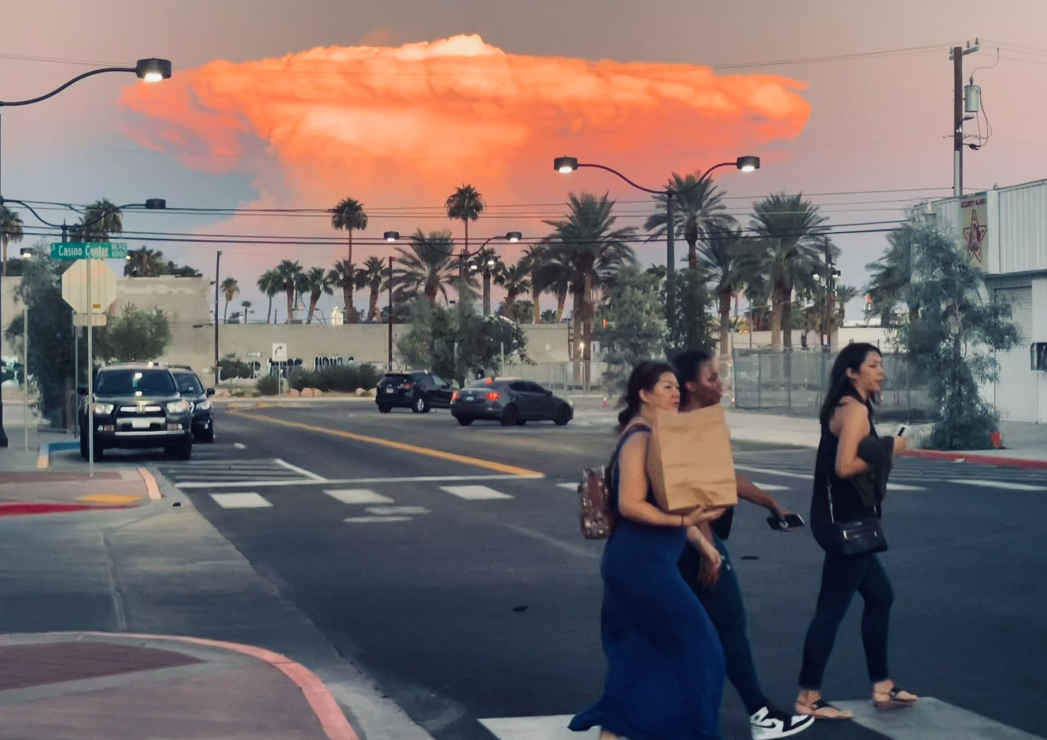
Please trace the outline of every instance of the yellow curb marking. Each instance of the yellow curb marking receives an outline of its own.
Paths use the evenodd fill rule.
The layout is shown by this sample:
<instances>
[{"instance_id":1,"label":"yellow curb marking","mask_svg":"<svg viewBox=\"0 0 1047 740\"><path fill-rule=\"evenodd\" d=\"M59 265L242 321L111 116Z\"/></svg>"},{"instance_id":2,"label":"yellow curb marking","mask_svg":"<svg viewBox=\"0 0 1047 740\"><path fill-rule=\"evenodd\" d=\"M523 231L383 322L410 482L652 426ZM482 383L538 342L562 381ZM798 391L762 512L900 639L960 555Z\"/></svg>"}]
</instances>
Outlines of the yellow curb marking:
<instances>
[{"instance_id":1,"label":"yellow curb marking","mask_svg":"<svg viewBox=\"0 0 1047 740\"><path fill-rule=\"evenodd\" d=\"M117 504L127 504L136 502L141 500L140 496L116 494L96 493L98 494L91 494L79 497L75 500L88 503Z\"/></svg>"},{"instance_id":2,"label":"yellow curb marking","mask_svg":"<svg viewBox=\"0 0 1047 740\"><path fill-rule=\"evenodd\" d=\"M229 414L289 427L386 447L425 456L466 464L507 474L533 478L544 478L544 473L484 459L457 454L376 437L301 423L258 414L250 414L237 411L228 411Z\"/></svg>"}]
</instances>

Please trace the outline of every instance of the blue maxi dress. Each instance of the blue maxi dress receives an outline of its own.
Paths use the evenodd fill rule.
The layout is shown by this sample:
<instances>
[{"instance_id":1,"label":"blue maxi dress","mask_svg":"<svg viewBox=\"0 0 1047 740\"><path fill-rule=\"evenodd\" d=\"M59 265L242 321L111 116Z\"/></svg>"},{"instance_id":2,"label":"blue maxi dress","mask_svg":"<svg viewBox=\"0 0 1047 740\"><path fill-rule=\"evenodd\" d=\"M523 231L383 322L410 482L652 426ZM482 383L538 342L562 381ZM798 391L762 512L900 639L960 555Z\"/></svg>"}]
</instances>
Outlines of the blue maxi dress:
<instances>
[{"instance_id":1,"label":"blue maxi dress","mask_svg":"<svg viewBox=\"0 0 1047 740\"><path fill-rule=\"evenodd\" d=\"M724 655L717 633L701 603L679 573L678 563L684 548L688 546L684 528L649 526L620 517L604 551L601 564L604 592L601 616L601 636L608 667L603 695L595 705L572 718L569 729L582 732L596 726L632 740L715 740L720 738L719 716L725 673ZM617 508L617 464L612 467L612 501Z\"/></svg>"}]
</instances>

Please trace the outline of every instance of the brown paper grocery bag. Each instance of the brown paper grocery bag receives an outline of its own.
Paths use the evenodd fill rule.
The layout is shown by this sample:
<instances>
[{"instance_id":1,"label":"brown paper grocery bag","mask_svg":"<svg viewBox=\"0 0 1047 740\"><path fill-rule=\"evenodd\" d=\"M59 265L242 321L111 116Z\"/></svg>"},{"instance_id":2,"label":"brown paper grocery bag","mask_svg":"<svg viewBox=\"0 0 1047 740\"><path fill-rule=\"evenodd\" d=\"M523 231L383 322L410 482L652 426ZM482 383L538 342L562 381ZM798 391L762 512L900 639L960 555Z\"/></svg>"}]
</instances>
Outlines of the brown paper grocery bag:
<instances>
[{"instance_id":1,"label":"brown paper grocery bag","mask_svg":"<svg viewBox=\"0 0 1047 740\"><path fill-rule=\"evenodd\" d=\"M694 411L684 412L659 411L653 424L647 450L647 470L657 505L668 513L682 513L697 507L727 507L737 504L737 489L726 416L722 406L715 405Z\"/></svg>"}]
</instances>

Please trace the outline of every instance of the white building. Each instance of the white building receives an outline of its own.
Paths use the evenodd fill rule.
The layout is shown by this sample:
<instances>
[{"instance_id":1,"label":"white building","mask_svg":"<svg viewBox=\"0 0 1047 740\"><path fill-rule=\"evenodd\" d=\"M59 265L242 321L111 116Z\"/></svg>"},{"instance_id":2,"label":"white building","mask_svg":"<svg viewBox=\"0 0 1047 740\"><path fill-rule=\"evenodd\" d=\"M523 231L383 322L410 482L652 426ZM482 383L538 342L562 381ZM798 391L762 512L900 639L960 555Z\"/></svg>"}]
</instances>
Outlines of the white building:
<instances>
[{"instance_id":1,"label":"white building","mask_svg":"<svg viewBox=\"0 0 1047 740\"><path fill-rule=\"evenodd\" d=\"M1014 320L1022 333L1021 343L1011 351L997 353L1000 369L999 381L984 388L983 393L1005 420L1047 423L1047 363L1036 369L1038 355L1045 360L1047 352L1047 179L933 202L928 205L939 227L960 239L967 247L973 261L980 263L986 274L986 284L993 297L1011 302Z\"/></svg>"}]
</instances>

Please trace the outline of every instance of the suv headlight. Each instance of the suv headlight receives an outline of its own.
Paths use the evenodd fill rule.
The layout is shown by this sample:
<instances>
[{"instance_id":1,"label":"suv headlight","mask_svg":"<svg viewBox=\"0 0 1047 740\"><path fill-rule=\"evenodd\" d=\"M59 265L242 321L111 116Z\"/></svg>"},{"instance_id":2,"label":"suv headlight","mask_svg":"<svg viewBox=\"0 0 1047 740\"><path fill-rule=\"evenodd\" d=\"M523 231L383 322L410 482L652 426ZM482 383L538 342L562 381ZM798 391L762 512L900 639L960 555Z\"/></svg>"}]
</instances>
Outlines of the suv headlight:
<instances>
[{"instance_id":1,"label":"suv headlight","mask_svg":"<svg viewBox=\"0 0 1047 740\"><path fill-rule=\"evenodd\" d=\"M93 403L93 411L94 415L110 415L114 409L114 404L106 403Z\"/></svg>"},{"instance_id":2,"label":"suv headlight","mask_svg":"<svg viewBox=\"0 0 1047 740\"><path fill-rule=\"evenodd\" d=\"M206 399L195 404L195 410L209 410L212 405L210 399Z\"/></svg>"},{"instance_id":3,"label":"suv headlight","mask_svg":"<svg viewBox=\"0 0 1047 740\"><path fill-rule=\"evenodd\" d=\"M166 405L166 410L168 414L180 414L187 413L191 408L189 403L184 400L177 400L179 401L168 402Z\"/></svg>"}]
</instances>

